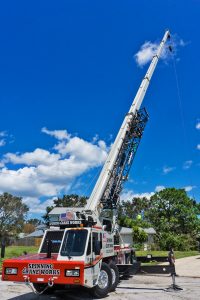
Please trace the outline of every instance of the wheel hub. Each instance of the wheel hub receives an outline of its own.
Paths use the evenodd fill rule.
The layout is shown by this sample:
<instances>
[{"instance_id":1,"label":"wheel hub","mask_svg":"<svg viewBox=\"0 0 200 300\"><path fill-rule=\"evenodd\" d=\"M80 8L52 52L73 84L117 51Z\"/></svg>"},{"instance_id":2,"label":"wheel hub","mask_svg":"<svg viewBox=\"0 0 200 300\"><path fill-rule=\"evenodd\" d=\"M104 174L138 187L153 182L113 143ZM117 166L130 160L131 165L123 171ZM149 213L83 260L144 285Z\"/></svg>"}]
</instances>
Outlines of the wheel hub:
<instances>
[{"instance_id":1,"label":"wheel hub","mask_svg":"<svg viewBox=\"0 0 200 300\"><path fill-rule=\"evenodd\" d=\"M109 281L107 272L103 270L101 270L99 276L98 280L98 284L99 288L104 289L108 286L108 281Z\"/></svg>"}]
</instances>

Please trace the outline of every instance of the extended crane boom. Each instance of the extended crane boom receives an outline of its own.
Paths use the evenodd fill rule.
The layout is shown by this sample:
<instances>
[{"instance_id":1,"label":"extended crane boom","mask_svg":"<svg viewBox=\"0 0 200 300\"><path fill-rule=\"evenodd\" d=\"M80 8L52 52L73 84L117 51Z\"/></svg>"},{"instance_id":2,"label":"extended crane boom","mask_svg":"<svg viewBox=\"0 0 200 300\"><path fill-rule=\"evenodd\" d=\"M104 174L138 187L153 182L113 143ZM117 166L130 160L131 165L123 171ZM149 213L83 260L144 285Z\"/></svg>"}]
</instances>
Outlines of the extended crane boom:
<instances>
[{"instance_id":1,"label":"extended crane boom","mask_svg":"<svg viewBox=\"0 0 200 300\"><path fill-rule=\"evenodd\" d=\"M153 58L151 63L134 99L129 111L124 120L113 145L109 153L103 168L85 208L87 210L95 211L99 208L107 208L111 209L116 208L122 186L122 182L126 180L127 178L130 167L140 141L148 116L146 110L140 110L141 105L145 95L154 71L164 47L165 44L170 35L169 31L167 29L159 46L156 54Z\"/></svg>"},{"instance_id":2,"label":"extended crane boom","mask_svg":"<svg viewBox=\"0 0 200 300\"><path fill-rule=\"evenodd\" d=\"M135 251L132 247L133 241L131 236L123 235L123 231L119 227L117 222L119 197L124 181L127 179L132 162L135 155L145 127L148 118L148 114L144 108L140 108L151 78L166 41L169 36L169 31L166 31L162 41L141 84L129 111L124 120L96 184L86 207L54 207L49 213L49 227L45 232L39 249L38 254L22 256L18 258L8 259L4 260L2 271L2 280L7 281L24 282L37 294L47 293L66 288L71 287L78 289L82 286L88 289L93 296L98 299L106 297L109 292L115 290L118 285L120 276L130 274L134 274L139 270L141 270L140 261L146 262L146 258L136 262ZM162 266L158 273L175 274L175 266ZM161 261L166 261L166 257Z\"/></svg>"}]
</instances>

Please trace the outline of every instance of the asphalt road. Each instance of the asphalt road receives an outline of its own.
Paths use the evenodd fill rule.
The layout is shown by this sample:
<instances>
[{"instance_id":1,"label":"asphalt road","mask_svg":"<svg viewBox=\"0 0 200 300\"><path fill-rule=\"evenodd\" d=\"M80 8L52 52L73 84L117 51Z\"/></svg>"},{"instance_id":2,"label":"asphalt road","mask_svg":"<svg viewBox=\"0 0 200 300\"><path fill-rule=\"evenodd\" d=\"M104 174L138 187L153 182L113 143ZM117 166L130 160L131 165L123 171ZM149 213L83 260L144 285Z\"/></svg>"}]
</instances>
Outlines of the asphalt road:
<instances>
[{"instance_id":1,"label":"asphalt road","mask_svg":"<svg viewBox=\"0 0 200 300\"><path fill-rule=\"evenodd\" d=\"M119 286L116 290L116 292L110 293L107 299L110 300L130 300L135 299L140 300L157 299L162 300L175 299L179 300L182 299L187 300L200 299L200 278L182 277L177 277L177 284L184 290L175 292L170 289L166 289L171 285L171 278L167 276L149 276L139 275L133 277L128 280L122 280ZM0 300L43 300L49 299L56 300L66 299L79 300L91 300L92 298L86 291L79 288L77 289L65 291L59 291L52 295L42 295L38 296L31 292L29 288L23 284L7 282L0 282Z\"/></svg>"}]
</instances>

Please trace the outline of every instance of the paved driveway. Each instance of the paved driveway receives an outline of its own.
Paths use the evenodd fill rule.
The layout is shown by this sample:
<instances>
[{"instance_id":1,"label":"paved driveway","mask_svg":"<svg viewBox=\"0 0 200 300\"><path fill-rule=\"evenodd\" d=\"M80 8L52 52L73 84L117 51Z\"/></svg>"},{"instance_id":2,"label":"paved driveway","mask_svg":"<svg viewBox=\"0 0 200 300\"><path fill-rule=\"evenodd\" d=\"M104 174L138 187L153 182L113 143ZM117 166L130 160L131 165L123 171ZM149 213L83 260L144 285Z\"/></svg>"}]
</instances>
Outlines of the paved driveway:
<instances>
[{"instance_id":1,"label":"paved driveway","mask_svg":"<svg viewBox=\"0 0 200 300\"><path fill-rule=\"evenodd\" d=\"M123 280L118 287L114 293L110 293L108 297L105 298L108 300L130 300L134 299L141 300L147 300L151 299L160 300L178 300L182 299L187 300L200 300L200 278L180 277L177 278L177 284L183 288L183 290L179 292L175 292L167 289L171 283L171 278L167 276L150 276L138 275L127 280ZM79 289L75 289L74 291L59 291L52 295L44 295L38 296L32 293L30 289L23 284L6 282L0 282L0 300L45 300L49 299L56 300L68 299L75 300L90 300L92 299L88 293L83 290Z\"/></svg>"},{"instance_id":2,"label":"paved driveway","mask_svg":"<svg viewBox=\"0 0 200 300\"><path fill-rule=\"evenodd\" d=\"M196 256L183 258L176 260L176 271L179 276L183 276L198 277L200 278L200 255Z\"/></svg>"}]
</instances>

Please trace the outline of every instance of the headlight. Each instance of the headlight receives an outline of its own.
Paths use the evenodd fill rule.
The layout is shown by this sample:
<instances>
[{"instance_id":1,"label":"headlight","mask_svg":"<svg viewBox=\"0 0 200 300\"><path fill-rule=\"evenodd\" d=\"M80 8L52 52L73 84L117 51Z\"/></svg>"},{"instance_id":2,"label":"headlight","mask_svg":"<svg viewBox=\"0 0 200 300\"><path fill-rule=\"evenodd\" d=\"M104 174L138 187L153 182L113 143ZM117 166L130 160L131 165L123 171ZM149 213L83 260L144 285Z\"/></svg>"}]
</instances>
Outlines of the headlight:
<instances>
[{"instance_id":1,"label":"headlight","mask_svg":"<svg viewBox=\"0 0 200 300\"><path fill-rule=\"evenodd\" d=\"M8 275L17 275L18 271L18 269L16 268L5 268L5 274Z\"/></svg>"},{"instance_id":2,"label":"headlight","mask_svg":"<svg viewBox=\"0 0 200 300\"><path fill-rule=\"evenodd\" d=\"M72 270L65 270L65 276L68 277L79 277L80 275L80 270L79 269L76 269Z\"/></svg>"}]
</instances>

